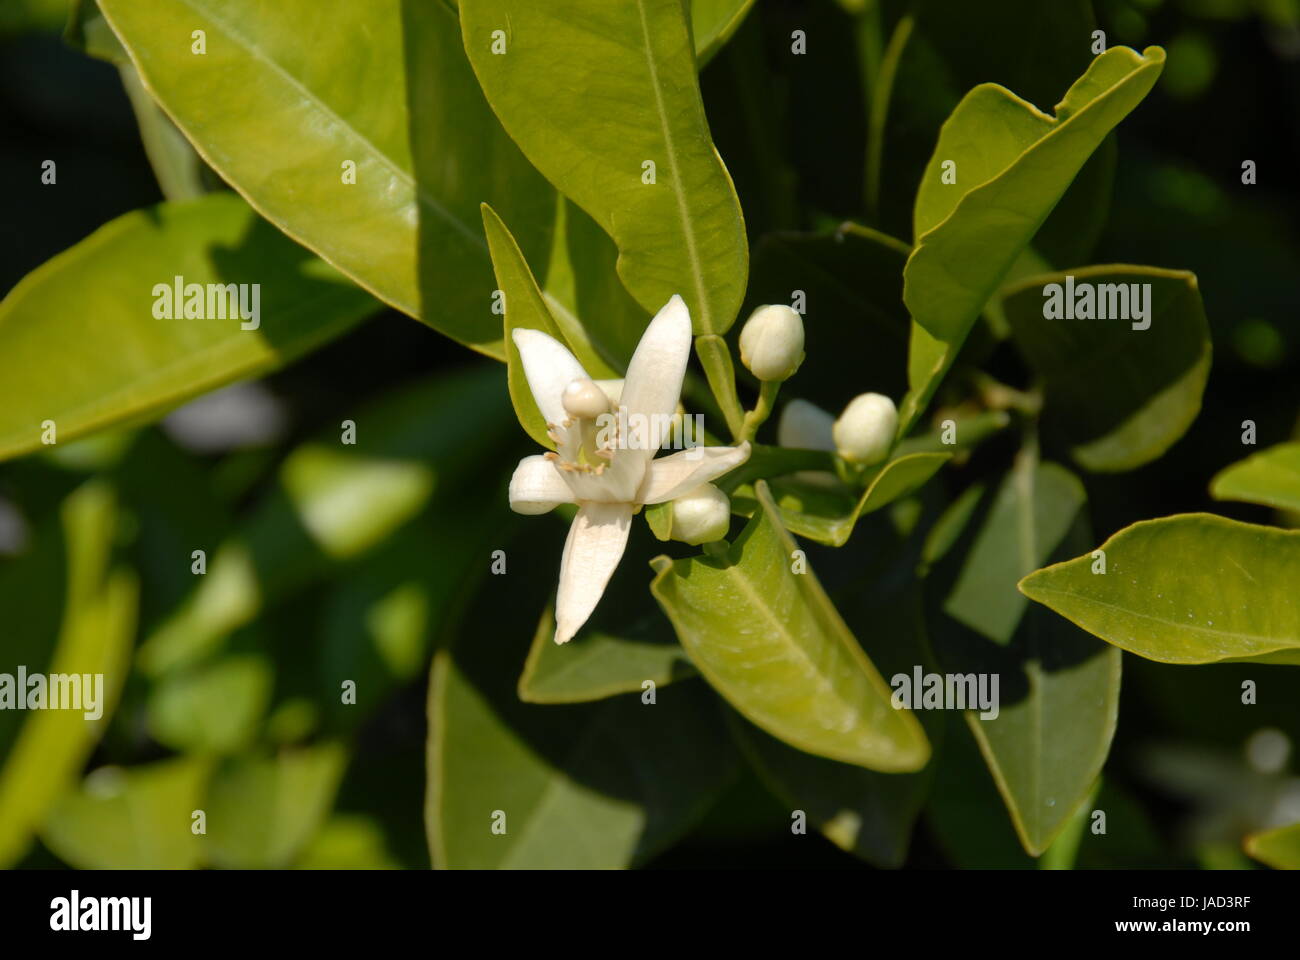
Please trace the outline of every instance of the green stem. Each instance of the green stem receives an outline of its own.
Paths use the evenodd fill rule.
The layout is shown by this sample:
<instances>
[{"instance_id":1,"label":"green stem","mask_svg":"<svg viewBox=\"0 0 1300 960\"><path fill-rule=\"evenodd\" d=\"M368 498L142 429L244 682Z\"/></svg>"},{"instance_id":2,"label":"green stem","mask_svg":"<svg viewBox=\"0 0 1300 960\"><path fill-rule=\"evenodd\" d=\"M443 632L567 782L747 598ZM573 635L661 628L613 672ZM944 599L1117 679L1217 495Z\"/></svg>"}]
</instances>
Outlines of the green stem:
<instances>
[{"instance_id":1,"label":"green stem","mask_svg":"<svg viewBox=\"0 0 1300 960\"><path fill-rule=\"evenodd\" d=\"M869 87L868 138L866 165L865 198L868 212L874 220L879 220L880 185L884 151L885 129L893 87L902 57L915 25L915 17L910 13L899 18L879 66L873 73Z\"/></svg>"},{"instance_id":2,"label":"green stem","mask_svg":"<svg viewBox=\"0 0 1300 960\"><path fill-rule=\"evenodd\" d=\"M780 381L762 381L759 398L754 409L744 414L741 432L738 438L739 442L752 441L759 427L767 420L771 413L780 387Z\"/></svg>"},{"instance_id":3,"label":"green stem","mask_svg":"<svg viewBox=\"0 0 1300 960\"><path fill-rule=\"evenodd\" d=\"M737 393L734 366L727 344L723 338L715 334L706 334L695 338L696 351L710 386L733 438L738 441L743 430L745 414Z\"/></svg>"}]
</instances>

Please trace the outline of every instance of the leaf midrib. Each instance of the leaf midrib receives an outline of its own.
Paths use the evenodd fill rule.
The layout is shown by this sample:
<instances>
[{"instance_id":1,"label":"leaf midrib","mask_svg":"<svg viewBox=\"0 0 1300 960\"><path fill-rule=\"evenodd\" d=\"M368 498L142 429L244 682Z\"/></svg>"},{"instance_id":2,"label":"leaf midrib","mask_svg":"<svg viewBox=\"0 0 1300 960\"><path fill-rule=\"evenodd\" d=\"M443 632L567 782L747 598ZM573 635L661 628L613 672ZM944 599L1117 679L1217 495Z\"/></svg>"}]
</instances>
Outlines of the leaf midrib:
<instances>
[{"instance_id":1,"label":"leaf midrib","mask_svg":"<svg viewBox=\"0 0 1300 960\"><path fill-rule=\"evenodd\" d=\"M487 251L486 241L427 192L411 173L405 170L353 125L345 120L314 92L224 19L215 14L202 0L178 0L200 17L205 17L216 27L230 37L254 59L270 69L297 92L358 141L366 149L395 177L410 189L417 202L429 208L445 221L458 233L486 255Z\"/></svg>"},{"instance_id":2,"label":"leaf midrib","mask_svg":"<svg viewBox=\"0 0 1300 960\"><path fill-rule=\"evenodd\" d=\"M643 35L645 55L657 112L666 150L666 159L680 218L686 253L695 287L697 308L701 317L700 329L712 332L711 306L706 296L703 272L698 253L693 227L693 219L687 204L678 166L674 142L665 107L650 39L649 27L643 0L636 0Z\"/></svg>"},{"instance_id":3,"label":"leaf midrib","mask_svg":"<svg viewBox=\"0 0 1300 960\"><path fill-rule=\"evenodd\" d=\"M1278 644L1277 638L1247 633L1214 629L1194 624L1190 625L1179 621L1141 612L1134 609L1105 601L1078 592L1051 587L1042 586L1033 588L1039 593L1075 599L1082 603L1101 607L1143 620L1195 634L1201 634L1215 638L1231 639L1264 644ZM1251 656L1287 650L1297 649L1297 645L1284 642L1280 645L1252 652Z\"/></svg>"}]
</instances>

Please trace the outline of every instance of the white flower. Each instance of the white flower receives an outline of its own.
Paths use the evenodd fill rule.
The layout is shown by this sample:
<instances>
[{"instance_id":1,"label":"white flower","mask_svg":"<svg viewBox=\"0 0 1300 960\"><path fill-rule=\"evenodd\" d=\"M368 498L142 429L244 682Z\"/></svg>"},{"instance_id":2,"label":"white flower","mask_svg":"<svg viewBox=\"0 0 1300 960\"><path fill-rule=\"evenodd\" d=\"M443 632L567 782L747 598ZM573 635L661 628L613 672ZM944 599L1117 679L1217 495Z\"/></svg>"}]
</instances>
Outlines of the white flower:
<instances>
[{"instance_id":1,"label":"white flower","mask_svg":"<svg viewBox=\"0 0 1300 960\"><path fill-rule=\"evenodd\" d=\"M690 314L680 296L674 296L650 322L633 356L621 390L618 416L598 396L602 392L567 348L544 332L517 328L513 333L529 386L557 451L522 459L508 487L512 510L526 514L543 513L564 502L580 506L563 551L556 608L556 643L566 643L587 620L597 604L625 548L632 516L643 506L675 499L743 463L749 456L749 443L734 447L695 447L658 459L652 459L664 437L663 427L675 413L692 342Z\"/></svg>"},{"instance_id":2,"label":"white flower","mask_svg":"<svg viewBox=\"0 0 1300 960\"><path fill-rule=\"evenodd\" d=\"M803 360L805 336L803 323L799 314L787 305L764 305L754 311L743 327L739 339L739 345L742 363L762 381L784 381L792 375Z\"/></svg>"},{"instance_id":3,"label":"white flower","mask_svg":"<svg viewBox=\"0 0 1300 960\"><path fill-rule=\"evenodd\" d=\"M890 397L875 393L863 393L850 402L834 425L833 434L838 453L847 461L867 465L876 464L886 457L892 445L898 424L898 413Z\"/></svg>"},{"instance_id":4,"label":"white flower","mask_svg":"<svg viewBox=\"0 0 1300 960\"><path fill-rule=\"evenodd\" d=\"M670 538L692 545L697 545L722 539L727 534L730 524L730 500L722 490L710 483L705 483L694 490L674 499L671 504L672 515L670 529Z\"/></svg>"}]
</instances>

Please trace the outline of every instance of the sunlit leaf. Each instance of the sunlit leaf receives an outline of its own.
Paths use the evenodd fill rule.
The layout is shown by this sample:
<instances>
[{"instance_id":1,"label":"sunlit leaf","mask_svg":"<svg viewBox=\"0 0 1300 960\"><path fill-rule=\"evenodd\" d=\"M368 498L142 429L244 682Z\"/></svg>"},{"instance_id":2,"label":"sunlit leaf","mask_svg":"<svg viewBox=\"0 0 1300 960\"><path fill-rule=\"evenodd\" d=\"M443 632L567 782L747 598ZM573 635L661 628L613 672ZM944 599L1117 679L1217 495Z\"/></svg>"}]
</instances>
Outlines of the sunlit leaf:
<instances>
[{"instance_id":1,"label":"sunlit leaf","mask_svg":"<svg viewBox=\"0 0 1300 960\"><path fill-rule=\"evenodd\" d=\"M272 757L245 757L224 762L213 774L206 798L207 830L206 844L213 865L239 869L281 868L289 865L315 835L330 811L348 753L337 743L325 743L310 747L283 751Z\"/></svg>"},{"instance_id":2,"label":"sunlit leaf","mask_svg":"<svg viewBox=\"0 0 1300 960\"><path fill-rule=\"evenodd\" d=\"M1211 482L1210 492L1216 499L1250 502L1287 510L1300 511L1300 443L1283 443L1268 448L1222 470Z\"/></svg>"},{"instance_id":3,"label":"sunlit leaf","mask_svg":"<svg viewBox=\"0 0 1300 960\"><path fill-rule=\"evenodd\" d=\"M152 94L209 163L265 217L380 298L465 344L502 358L500 317L491 312L491 273L478 207L489 201L511 225L532 262L544 262L554 202L552 192L518 152L487 107L465 59L454 14L440 3L393 0L336 5L323 17L315 0L166 0L143 5L129 0L103 0L100 6ZM206 53L192 53L194 30L205 31ZM357 37L364 37L364 55L358 55Z\"/></svg>"},{"instance_id":4,"label":"sunlit leaf","mask_svg":"<svg viewBox=\"0 0 1300 960\"><path fill-rule=\"evenodd\" d=\"M32 690L15 690L17 670L21 665L29 674L46 673L46 696L52 696L49 677L78 675L80 696L71 701L72 708L0 711L0 865L10 865L22 856L51 806L75 777L107 726L124 683L135 626L137 587L135 576L125 568L111 569L111 548L118 521L116 500L110 489L94 481L77 489L62 505L59 524L45 526L32 555L7 567L0 583L0 599L9 619L0 671L9 675L7 697L20 697L29 704ZM23 658L9 663L10 655Z\"/></svg>"},{"instance_id":5,"label":"sunlit leaf","mask_svg":"<svg viewBox=\"0 0 1300 960\"><path fill-rule=\"evenodd\" d=\"M911 772L924 766L931 751L920 725L908 712L891 706L889 688L843 622L780 521L780 513L762 481L756 487L759 509L724 557L708 555L675 561L662 557L653 562L657 573L652 589L696 668L744 717L790 745L816 755L885 772Z\"/></svg>"},{"instance_id":6,"label":"sunlit leaf","mask_svg":"<svg viewBox=\"0 0 1300 960\"><path fill-rule=\"evenodd\" d=\"M1112 47L1096 59L1049 116L1001 86L983 83L966 95L945 124L918 190L914 218L916 244L905 268L904 299L914 320L908 371L911 389L900 413L900 433L906 433L928 402L990 296L1090 156L1114 126L1138 104L1155 83L1164 62L1163 50L1152 46L1141 55L1126 47Z\"/></svg>"},{"instance_id":7,"label":"sunlit leaf","mask_svg":"<svg viewBox=\"0 0 1300 960\"><path fill-rule=\"evenodd\" d=\"M1144 657L1168 663L1202 663L1249 659L1262 662L1300 663L1300 592L1293 588L1300 579L1300 532L1238 522L1209 514L1186 514L1136 523L1116 533L1097 549L1104 555L1105 573L1101 575L1097 551L1036 571L1020 582L1021 592L1110 643Z\"/></svg>"},{"instance_id":8,"label":"sunlit leaf","mask_svg":"<svg viewBox=\"0 0 1300 960\"><path fill-rule=\"evenodd\" d=\"M26 276L0 304L0 378L5 384L7 401L0 410L0 457L11 457L42 447L43 421L54 420L58 443L107 426L154 417L192 397L235 380L268 372L329 341L378 308L374 300L272 228L237 198L225 192L182 204L167 204L120 217ZM177 276L187 284L259 284L260 326L245 330L238 314L229 318L221 298L204 296L205 318L184 316L185 297L173 319L159 319L158 284L174 291ZM94 291L95 310L85 310L85 291ZM208 314L208 301L220 309Z\"/></svg>"},{"instance_id":9,"label":"sunlit leaf","mask_svg":"<svg viewBox=\"0 0 1300 960\"><path fill-rule=\"evenodd\" d=\"M198 868L204 856L203 837L193 831L193 811L201 809L212 762L202 757L179 757L135 767L102 767L92 772L77 790L66 795L51 812L41 838L61 859L80 869L134 869L168 870Z\"/></svg>"},{"instance_id":10,"label":"sunlit leaf","mask_svg":"<svg viewBox=\"0 0 1300 960\"><path fill-rule=\"evenodd\" d=\"M459 3L466 50L494 112L531 161L556 187L586 211L615 240L620 252L618 271L628 290L647 311L656 311L675 294L681 294L690 308L696 333L724 332L735 318L744 294L748 263L747 243L739 203L730 179L712 143L699 93L689 27L681 0L637 0L614 4L598 0L569 0L523 5L500 0L463 0ZM514 217L497 208L513 229ZM589 90L589 96L573 97L574 90ZM600 318L586 317L584 323L597 326Z\"/></svg>"}]
</instances>

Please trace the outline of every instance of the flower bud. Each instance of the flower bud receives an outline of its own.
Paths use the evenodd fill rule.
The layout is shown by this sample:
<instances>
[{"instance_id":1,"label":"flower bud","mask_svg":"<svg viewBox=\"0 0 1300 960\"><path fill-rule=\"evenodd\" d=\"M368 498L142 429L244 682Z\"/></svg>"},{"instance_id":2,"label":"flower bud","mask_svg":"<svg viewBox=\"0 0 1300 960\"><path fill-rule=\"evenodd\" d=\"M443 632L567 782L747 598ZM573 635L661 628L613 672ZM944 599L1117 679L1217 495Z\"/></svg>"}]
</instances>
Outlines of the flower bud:
<instances>
[{"instance_id":1,"label":"flower bud","mask_svg":"<svg viewBox=\"0 0 1300 960\"><path fill-rule=\"evenodd\" d=\"M562 403L566 412L576 419L593 420L610 410L610 402L608 396L597 384L590 380L576 379L567 384L562 395Z\"/></svg>"},{"instance_id":2,"label":"flower bud","mask_svg":"<svg viewBox=\"0 0 1300 960\"><path fill-rule=\"evenodd\" d=\"M727 534L730 524L730 505L728 496L712 484L706 483L671 502L672 514L670 537L693 546L722 539Z\"/></svg>"},{"instance_id":3,"label":"flower bud","mask_svg":"<svg viewBox=\"0 0 1300 960\"><path fill-rule=\"evenodd\" d=\"M873 465L884 460L893 444L898 424L897 410L891 398L875 393L865 393L853 398L832 428L837 453L847 461L865 465Z\"/></svg>"},{"instance_id":4,"label":"flower bud","mask_svg":"<svg viewBox=\"0 0 1300 960\"><path fill-rule=\"evenodd\" d=\"M762 381L784 381L793 374L802 361L804 354L804 331L802 319L796 311L786 305L767 305L757 308L744 325L739 338L739 344L742 363Z\"/></svg>"}]
</instances>

